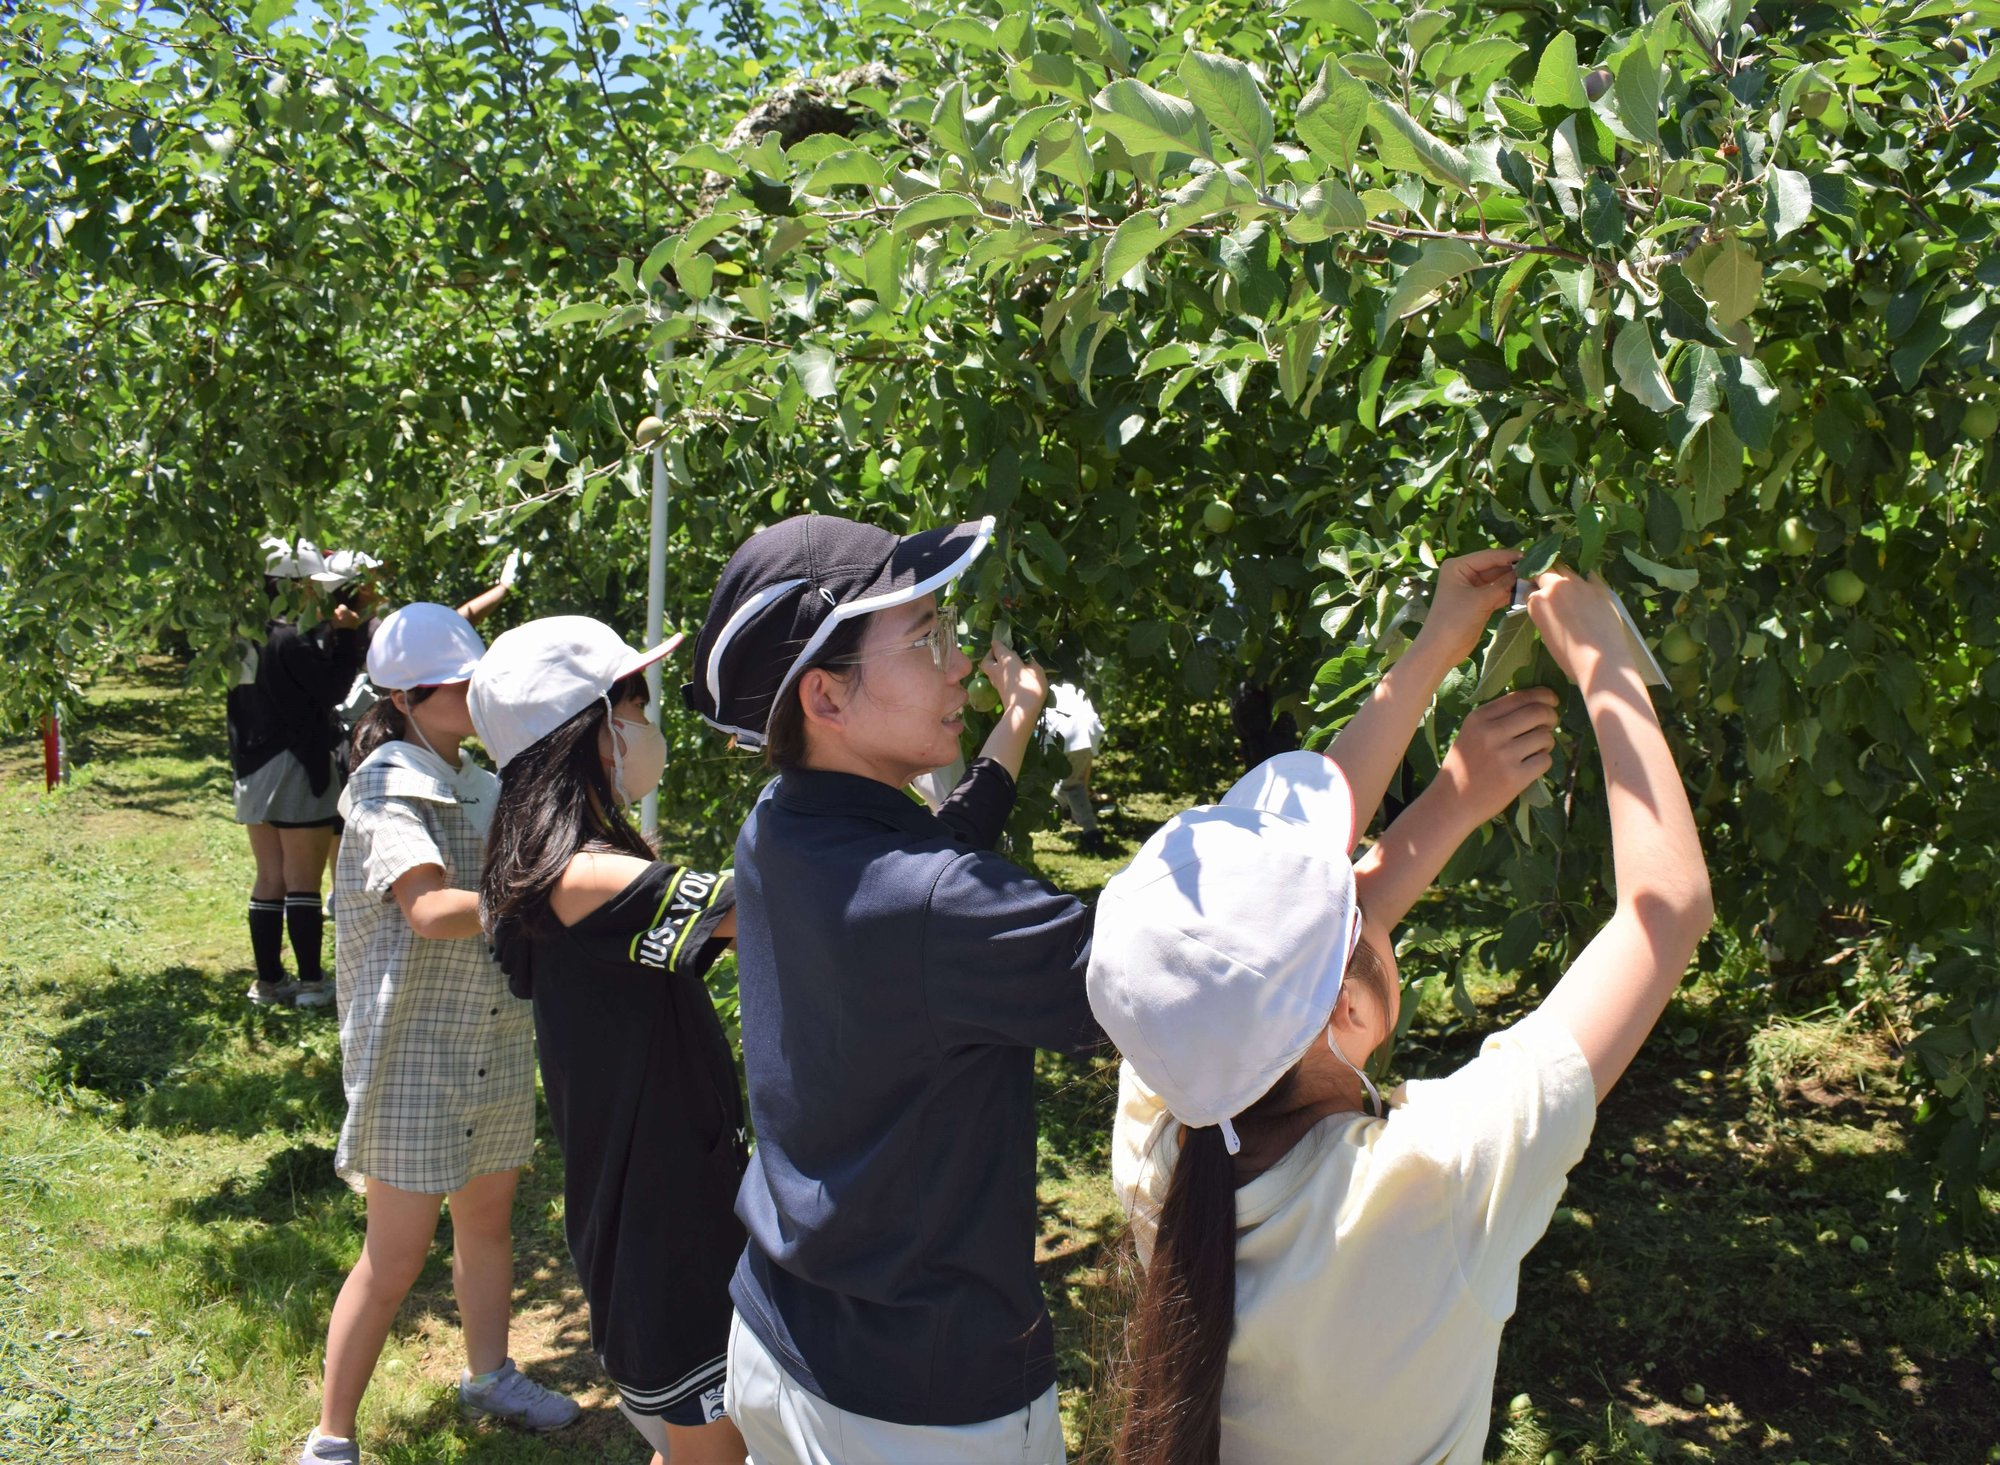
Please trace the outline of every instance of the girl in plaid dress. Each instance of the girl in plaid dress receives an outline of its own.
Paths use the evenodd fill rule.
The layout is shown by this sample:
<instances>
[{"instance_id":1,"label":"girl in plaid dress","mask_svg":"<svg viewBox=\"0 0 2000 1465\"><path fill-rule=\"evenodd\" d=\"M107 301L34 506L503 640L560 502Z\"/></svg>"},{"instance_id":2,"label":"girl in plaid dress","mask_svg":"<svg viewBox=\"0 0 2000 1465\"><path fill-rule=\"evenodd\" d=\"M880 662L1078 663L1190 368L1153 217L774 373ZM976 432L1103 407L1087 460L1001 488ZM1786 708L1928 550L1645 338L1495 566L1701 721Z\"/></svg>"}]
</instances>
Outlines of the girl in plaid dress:
<instances>
[{"instance_id":1,"label":"girl in plaid dress","mask_svg":"<svg viewBox=\"0 0 2000 1465\"><path fill-rule=\"evenodd\" d=\"M367 1196L364 1250L339 1293L330 1322L321 1415L300 1457L301 1465L359 1465L355 1415L390 1327L429 1250L444 1200L453 1216L453 1280L467 1352L459 1399L467 1414L497 1416L540 1430L560 1428L578 1417L578 1405L519 1374L507 1354L512 1278L511 1210L519 1168L531 1155L534 1133L533 1033L529 1005L511 996L480 935L476 888L498 782L458 747L473 728L466 708L468 679L485 648L469 622L448 607L420 602L385 619L370 646L367 670L383 697L355 729L354 770L342 803L347 826L336 874L336 978L347 1111L336 1153L336 1169Z\"/></svg>"}]
</instances>

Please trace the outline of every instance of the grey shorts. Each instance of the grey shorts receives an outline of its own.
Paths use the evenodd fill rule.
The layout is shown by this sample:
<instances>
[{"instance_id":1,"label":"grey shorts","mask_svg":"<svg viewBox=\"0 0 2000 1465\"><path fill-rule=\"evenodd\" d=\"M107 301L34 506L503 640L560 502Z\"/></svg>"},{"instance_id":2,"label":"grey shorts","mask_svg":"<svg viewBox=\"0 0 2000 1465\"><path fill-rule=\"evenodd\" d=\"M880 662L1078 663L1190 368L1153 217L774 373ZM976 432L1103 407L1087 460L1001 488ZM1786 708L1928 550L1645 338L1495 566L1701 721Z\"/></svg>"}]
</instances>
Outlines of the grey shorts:
<instances>
[{"instance_id":1,"label":"grey shorts","mask_svg":"<svg viewBox=\"0 0 2000 1465\"><path fill-rule=\"evenodd\" d=\"M279 754L247 776L234 780L234 818L241 824L265 823L285 827L307 827L330 826L335 822L341 782L337 771L332 771L323 794L314 795L305 769L296 756L288 751Z\"/></svg>"}]
</instances>

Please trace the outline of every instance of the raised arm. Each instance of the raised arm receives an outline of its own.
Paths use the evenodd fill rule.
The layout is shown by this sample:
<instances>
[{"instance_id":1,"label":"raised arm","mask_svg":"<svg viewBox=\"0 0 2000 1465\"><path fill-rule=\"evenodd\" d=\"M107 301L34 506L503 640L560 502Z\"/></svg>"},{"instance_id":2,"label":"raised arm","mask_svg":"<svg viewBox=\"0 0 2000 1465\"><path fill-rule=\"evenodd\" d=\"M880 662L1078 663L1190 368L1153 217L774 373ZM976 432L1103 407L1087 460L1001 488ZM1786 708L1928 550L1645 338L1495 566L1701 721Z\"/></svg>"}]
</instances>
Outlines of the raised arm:
<instances>
[{"instance_id":1,"label":"raised arm","mask_svg":"<svg viewBox=\"0 0 2000 1465\"><path fill-rule=\"evenodd\" d=\"M1588 1061L1600 1100L1618 1081L1662 1012L1714 916L1708 875L1685 790L1607 591L1559 569L1538 577L1528 607L1547 648L1583 694L1602 760L1610 817L1617 905L1615 912L1544 1001L1540 1012L1567 1026Z\"/></svg>"},{"instance_id":2,"label":"raised arm","mask_svg":"<svg viewBox=\"0 0 2000 1465\"><path fill-rule=\"evenodd\" d=\"M1480 706L1468 715L1435 777L1355 865L1356 888L1362 910L1385 930L1393 928L1435 880L1460 845L1479 826L1500 813L1551 766L1558 698L1552 689L1537 687L1513 692Z\"/></svg>"},{"instance_id":3,"label":"raised arm","mask_svg":"<svg viewBox=\"0 0 2000 1465\"><path fill-rule=\"evenodd\" d=\"M1439 568L1438 585L1424 624L1412 645L1383 676L1364 705L1343 728L1326 752L1340 767L1354 796L1357 838L1379 804L1439 686L1449 672L1472 653L1493 613L1507 605L1511 597L1518 551L1494 549L1446 560Z\"/></svg>"},{"instance_id":4,"label":"raised arm","mask_svg":"<svg viewBox=\"0 0 2000 1465\"><path fill-rule=\"evenodd\" d=\"M997 762L1013 777L1018 778L1027 747L1048 694L1048 679L1040 665L1024 659L995 635L980 665L1001 698L1000 716L982 746L980 756Z\"/></svg>"}]
</instances>

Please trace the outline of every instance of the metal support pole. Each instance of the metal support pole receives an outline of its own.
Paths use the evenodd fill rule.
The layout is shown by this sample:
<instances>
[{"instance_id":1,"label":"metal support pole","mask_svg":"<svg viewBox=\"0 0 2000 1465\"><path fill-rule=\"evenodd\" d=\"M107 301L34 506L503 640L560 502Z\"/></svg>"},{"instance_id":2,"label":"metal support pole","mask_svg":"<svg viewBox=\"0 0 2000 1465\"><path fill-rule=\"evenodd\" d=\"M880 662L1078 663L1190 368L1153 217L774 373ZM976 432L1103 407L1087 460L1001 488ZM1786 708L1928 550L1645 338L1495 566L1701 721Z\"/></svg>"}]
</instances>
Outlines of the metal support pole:
<instances>
[{"instance_id":1,"label":"metal support pole","mask_svg":"<svg viewBox=\"0 0 2000 1465\"><path fill-rule=\"evenodd\" d=\"M656 646L664 638L665 571L668 524L669 478L666 462L665 435L652 449L652 489L648 563L648 597L645 648ZM657 661L645 672L648 690L648 720L657 727L662 724L662 667ZM657 788L647 793L641 803L641 833L650 841L657 835L659 796ZM655 410L664 417L664 401Z\"/></svg>"}]
</instances>

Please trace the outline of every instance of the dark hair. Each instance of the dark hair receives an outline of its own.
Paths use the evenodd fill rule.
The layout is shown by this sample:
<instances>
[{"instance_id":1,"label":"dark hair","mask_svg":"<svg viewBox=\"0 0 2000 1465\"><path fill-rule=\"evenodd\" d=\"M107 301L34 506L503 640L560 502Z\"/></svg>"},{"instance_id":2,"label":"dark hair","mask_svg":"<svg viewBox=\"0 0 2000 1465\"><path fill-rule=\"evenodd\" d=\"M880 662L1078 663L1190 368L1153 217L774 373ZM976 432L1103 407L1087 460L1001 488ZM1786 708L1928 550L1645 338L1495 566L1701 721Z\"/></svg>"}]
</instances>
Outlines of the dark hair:
<instances>
[{"instance_id":1,"label":"dark hair","mask_svg":"<svg viewBox=\"0 0 2000 1465\"><path fill-rule=\"evenodd\" d=\"M355 770L378 748L389 741L408 740L409 724L405 712L394 705L392 692L377 688L378 699L356 723L351 733L347 768ZM404 691L410 706L418 705L438 689L432 686L422 686Z\"/></svg>"},{"instance_id":2,"label":"dark hair","mask_svg":"<svg viewBox=\"0 0 2000 1465\"><path fill-rule=\"evenodd\" d=\"M803 766L807 751L806 722L800 697L800 684L806 672L815 669L830 669L831 665L858 653L872 615L865 615L841 623L831 634L814 658L795 675L775 700L767 720L764 754L767 765L782 772ZM858 679L862 672L857 664L849 674Z\"/></svg>"},{"instance_id":3,"label":"dark hair","mask_svg":"<svg viewBox=\"0 0 2000 1465\"><path fill-rule=\"evenodd\" d=\"M598 734L607 716L604 700L595 701L518 754L500 771L500 791L487 838L487 851L479 887L481 925L490 938L507 922L530 935L555 926L548 896L576 853L595 847L651 860L654 854L626 813L598 751ZM606 694L613 707L635 694L646 696L644 676L636 674L616 681Z\"/></svg>"},{"instance_id":4,"label":"dark hair","mask_svg":"<svg viewBox=\"0 0 2000 1465\"><path fill-rule=\"evenodd\" d=\"M1181 1129L1181 1146L1159 1215L1153 1252L1128 1329L1127 1410L1116 1453L1121 1465L1211 1465L1219 1459L1223 1388L1235 1309L1237 1169L1218 1126ZM1245 1143L1299 1109L1295 1097L1301 1065L1295 1065L1269 1091L1232 1122ZM1347 979L1360 981L1387 1006L1389 977L1379 958L1364 941L1349 964Z\"/></svg>"}]
</instances>

